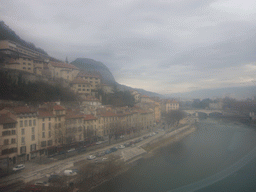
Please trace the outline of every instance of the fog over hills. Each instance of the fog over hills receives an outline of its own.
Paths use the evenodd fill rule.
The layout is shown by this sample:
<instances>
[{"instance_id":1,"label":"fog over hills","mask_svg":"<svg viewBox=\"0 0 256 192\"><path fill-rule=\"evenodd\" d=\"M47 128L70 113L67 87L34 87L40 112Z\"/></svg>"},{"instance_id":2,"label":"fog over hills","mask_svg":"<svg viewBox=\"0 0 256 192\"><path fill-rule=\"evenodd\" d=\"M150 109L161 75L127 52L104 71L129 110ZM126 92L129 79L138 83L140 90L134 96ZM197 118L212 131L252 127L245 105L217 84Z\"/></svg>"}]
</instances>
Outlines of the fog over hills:
<instances>
[{"instance_id":1,"label":"fog over hills","mask_svg":"<svg viewBox=\"0 0 256 192\"><path fill-rule=\"evenodd\" d=\"M216 98L231 97L237 99L244 99L251 98L254 96L256 96L256 86L244 86L242 87L229 87L225 88L209 89L203 89L189 92L181 93L177 93L166 95L164 96L169 97L179 97L182 99L186 99L201 98L199 99L208 98Z\"/></svg>"},{"instance_id":2,"label":"fog over hills","mask_svg":"<svg viewBox=\"0 0 256 192\"><path fill-rule=\"evenodd\" d=\"M106 66L102 63L98 61L92 60L94 59L84 58L78 58L74 61L70 63L74 65L77 67L82 70L85 70L91 73L101 75L102 79L102 83L103 83L107 84L112 85L116 84L114 77L110 71L107 66Z\"/></svg>"}]
</instances>

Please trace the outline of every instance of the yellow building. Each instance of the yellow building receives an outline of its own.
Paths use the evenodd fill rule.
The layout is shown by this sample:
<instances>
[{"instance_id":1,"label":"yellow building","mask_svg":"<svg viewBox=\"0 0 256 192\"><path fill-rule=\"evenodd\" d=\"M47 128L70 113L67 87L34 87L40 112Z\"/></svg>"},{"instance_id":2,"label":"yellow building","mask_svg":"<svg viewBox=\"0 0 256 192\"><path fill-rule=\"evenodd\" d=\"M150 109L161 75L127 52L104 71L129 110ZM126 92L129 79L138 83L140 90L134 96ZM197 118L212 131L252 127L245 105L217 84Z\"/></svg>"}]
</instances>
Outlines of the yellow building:
<instances>
[{"instance_id":1,"label":"yellow building","mask_svg":"<svg viewBox=\"0 0 256 192\"><path fill-rule=\"evenodd\" d=\"M97 89L101 88L101 79L99 75L94 75L96 74L89 73L85 71L82 71L78 73L77 77L80 78L84 79L85 80L92 85L92 90L93 92L97 91Z\"/></svg>"},{"instance_id":2,"label":"yellow building","mask_svg":"<svg viewBox=\"0 0 256 192\"><path fill-rule=\"evenodd\" d=\"M49 56L47 55L34 50L30 49L18 44L18 43L7 40L2 40L4 41L0 41L0 49L1 55L3 58L3 63L0 63L2 65L6 68L10 69L14 69L24 71L38 75L42 75L44 74L48 64L49 60Z\"/></svg>"},{"instance_id":3,"label":"yellow building","mask_svg":"<svg viewBox=\"0 0 256 192\"><path fill-rule=\"evenodd\" d=\"M17 159L18 149L17 140L18 142L17 133L17 121L10 115L8 111L6 111L2 110L0 113L0 159L5 159L10 162L8 163L11 164L15 164ZM3 166L0 163L0 167L3 171L5 167L1 167Z\"/></svg>"},{"instance_id":4,"label":"yellow building","mask_svg":"<svg viewBox=\"0 0 256 192\"><path fill-rule=\"evenodd\" d=\"M52 112L47 110L43 108L39 108L38 113L38 142L39 146L38 150L40 151L40 155L45 155L54 153L54 148L55 144L54 139L54 126L55 120L54 116Z\"/></svg>"},{"instance_id":5,"label":"yellow building","mask_svg":"<svg viewBox=\"0 0 256 192\"><path fill-rule=\"evenodd\" d=\"M85 115L80 113L76 113L72 111L69 111L66 115L65 117L66 121L66 144L70 144L76 142L80 142L84 141L85 130L84 129L84 121Z\"/></svg>"},{"instance_id":6,"label":"yellow building","mask_svg":"<svg viewBox=\"0 0 256 192\"><path fill-rule=\"evenodd\" d=\"M38 129L37 114L36 110L31 109L30 107L24 106L22 107L16 107L8 109L16 116L16 121L18 122L17 129L17 142L18 154L17 161L20 162L27 160L27 161L36 157L37 157L38 143Z\"/></svg>"},{"instance_id":7,"label":"yellow building","mask_svg":"<svg viewBox=\"0 0 256 192\"><path fill-rule=\"evenodd\" d=\"M51 73L52 78L60 78L69 81L73 81L76 77L79 72L79 69L76 67L74 65L62 62L58 62L50 61L49 65L49 69Z\"/></svg>"},{"instance_id":8,"label":"yellow building","mask_svg":"<svg viewBox=\"0 0 256 192\"><path fill-rule=\"evenodd\" d=\"M72 89L77 93L80 95L84 96L86 97L91 95L92 85L87 81L80 77L79 77L75 79L70 83Z\"/></svg>"}]
</instances>

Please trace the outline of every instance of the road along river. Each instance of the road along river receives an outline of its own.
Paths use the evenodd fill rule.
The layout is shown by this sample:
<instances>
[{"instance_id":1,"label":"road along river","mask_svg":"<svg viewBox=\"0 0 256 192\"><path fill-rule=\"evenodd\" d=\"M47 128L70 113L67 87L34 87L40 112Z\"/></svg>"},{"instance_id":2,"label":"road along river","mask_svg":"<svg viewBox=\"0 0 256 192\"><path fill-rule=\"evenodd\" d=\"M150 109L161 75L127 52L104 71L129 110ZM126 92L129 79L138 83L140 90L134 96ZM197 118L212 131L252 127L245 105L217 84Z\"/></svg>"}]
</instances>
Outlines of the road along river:
<instances>
[{"instance_id":1,"label":"road along river","mask_svg":"<svg viewBox=\"0 0 256 192\"><path fill-rule=\"evenodd\" d=\"M167 191L175 192L178 191L209 191L206 187L231 176L240 170L241 171L248 162L251 163L256 157L256 130L247 126L233 122L217 119L208 119L199 122L197 130L178 142L159 149L154 156L146 159L140 159L137 164L126 172L101 185L93 190L93 192L100 191L123 192L128 191L139 192L148 191L146 192ZM232 179L229 179L229 182L223 182L221 189L227 189L228 185L232 185ZM256 181L256 175L248 175ZM244 186L246 187L250 188L252 186Z\"/></svg>"}]
</instances>

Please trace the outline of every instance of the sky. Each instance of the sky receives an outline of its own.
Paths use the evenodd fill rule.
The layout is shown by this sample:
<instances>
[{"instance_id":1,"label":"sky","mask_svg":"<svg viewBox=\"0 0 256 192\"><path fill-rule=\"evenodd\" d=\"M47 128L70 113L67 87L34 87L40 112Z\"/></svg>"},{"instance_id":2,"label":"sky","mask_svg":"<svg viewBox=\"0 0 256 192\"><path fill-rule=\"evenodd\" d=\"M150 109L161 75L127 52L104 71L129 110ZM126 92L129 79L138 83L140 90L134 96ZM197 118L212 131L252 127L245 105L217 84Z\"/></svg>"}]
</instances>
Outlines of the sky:
<instances>
[{"instance_id":1,"label":"sky","mask_svg":"<svg viewBox=\"0 0 256 192\"><path fill-rule=\"evenodd\" d=\"M23 39L30 42L43 49L51 56L64 61L67 57L70 62L78 58L90 58L103 63L109 68L118 83L133 87L164 94L180 93L197 90L242 86L256 86L256 0L250 0L114 0L20 0L0 0L0 18Z\"/></svg>"}]
</instances>

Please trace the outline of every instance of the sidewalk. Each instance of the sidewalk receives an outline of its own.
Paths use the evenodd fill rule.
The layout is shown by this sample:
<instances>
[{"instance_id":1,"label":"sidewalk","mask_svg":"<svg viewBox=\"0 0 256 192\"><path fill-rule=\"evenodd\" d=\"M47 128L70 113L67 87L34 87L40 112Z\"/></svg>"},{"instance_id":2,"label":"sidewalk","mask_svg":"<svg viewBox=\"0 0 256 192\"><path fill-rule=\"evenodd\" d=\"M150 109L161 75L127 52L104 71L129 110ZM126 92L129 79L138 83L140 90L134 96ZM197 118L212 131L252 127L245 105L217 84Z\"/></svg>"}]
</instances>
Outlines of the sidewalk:
<instances>
[{"instance_id":1,"label":"sidewalk","mask_svg":"<svg viewBox=\"0 0 256 192\"><path fill-rule=\"evenodd\" d=\"M65 167L79 161L86 159L88 155L99 152L104 151L112 147L126 143L140 137L147 135L153 130L159 129L162 126L160 125L156 127L151 129L142 130L139 134L129 138L129 135L126 140L116 141L112 138L111 144L95 150L89 151L82 154L81 154L61 160L53 160L47 164L40 164L36 163L36 161L25 162L25 164L26 168L20 172L18 173L12 174L1 179L0 185L13 183L19 180L23 180L28 177L32 175L38 177L43 177L54 172L57 172L63 168L61 167ZM49 160L49 158L45 157L41 157L42 159L40 160Z\"/></svg>"}]
</instances>

